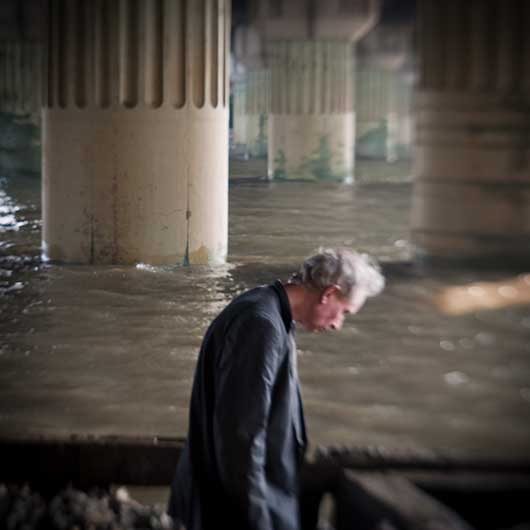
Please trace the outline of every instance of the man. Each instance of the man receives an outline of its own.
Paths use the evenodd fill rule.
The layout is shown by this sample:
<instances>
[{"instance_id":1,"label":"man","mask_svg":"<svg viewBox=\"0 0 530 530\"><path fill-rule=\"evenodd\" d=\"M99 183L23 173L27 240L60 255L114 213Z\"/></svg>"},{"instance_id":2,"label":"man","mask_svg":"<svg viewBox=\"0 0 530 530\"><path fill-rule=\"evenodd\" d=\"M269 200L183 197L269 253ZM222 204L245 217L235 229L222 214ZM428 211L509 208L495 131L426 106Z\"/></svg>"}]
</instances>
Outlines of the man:
<instances>
[{"instance_id":1,"label":"man","mask_svg":"<svg viewBox=\"0 0 530 530\"><path fill-rule=\"evenodd\" d=\"M188 438L173 481L168 513L189 530L206 530L224 528L243 530L297 530L301 527L298 500L300 468L307 443L296 365L294 322L307 330L317 332L341 328L346 315L358 312L368 297L378 294L385 284L377 267L366 257L345 249L327 249L307 259L286 285L278 281L271 285L255 288L237 297L221 312L208 328L201 347L191 397Z\"/></svg>"}]
</instances>

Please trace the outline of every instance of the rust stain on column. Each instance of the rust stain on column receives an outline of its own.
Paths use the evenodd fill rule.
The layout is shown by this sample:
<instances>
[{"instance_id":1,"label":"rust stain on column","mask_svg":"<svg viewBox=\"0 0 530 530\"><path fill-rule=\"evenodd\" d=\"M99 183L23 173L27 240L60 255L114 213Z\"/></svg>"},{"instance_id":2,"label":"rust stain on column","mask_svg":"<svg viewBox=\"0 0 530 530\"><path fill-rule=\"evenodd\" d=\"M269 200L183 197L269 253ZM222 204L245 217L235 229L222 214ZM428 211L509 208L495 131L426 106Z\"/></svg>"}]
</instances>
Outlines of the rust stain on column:
<instances>
[{"instance_id":1,"label":"rust stain on column","mask_svg":"<svg viewBox=\"0 0 530 530\"><path fill-rule=\"evenodd\" d=\"M51 0L52 17L48 35L51 53L47 73L55 106L44 114L44 126L48 133L43 160L43 249L49 259L80 263L137 263L170 264L182 262L186 253L192 255L191 261L223 261L226 255L227 238L228 132L226 107L220 104L227 69L229 29L225 19L227 0ZM205 88L206 77L216 78ZM56 108L58 99L64 109Z\"/></svg>"}]
</instances>

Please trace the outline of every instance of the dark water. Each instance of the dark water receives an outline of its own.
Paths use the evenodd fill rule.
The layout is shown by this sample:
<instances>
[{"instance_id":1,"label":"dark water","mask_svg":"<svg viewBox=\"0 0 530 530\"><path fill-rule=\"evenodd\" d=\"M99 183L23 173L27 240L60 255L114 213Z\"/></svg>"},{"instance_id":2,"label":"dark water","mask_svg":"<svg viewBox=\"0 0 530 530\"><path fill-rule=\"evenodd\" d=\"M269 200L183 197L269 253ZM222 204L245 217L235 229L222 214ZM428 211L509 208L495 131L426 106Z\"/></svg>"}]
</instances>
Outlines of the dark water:
<instances>
[{"instance_id":1,"label":"dark water","mask_svg":"<svg viewBox=\"0 0 530 530\"><path fill-rule=\"evenodd\" d=\"M405 183L376 183L345 186L339 184L273 183L242 179L232 182L230 189L230 261L222 267L109 267L57 266L40 264L40 193L38 181L23 178L13 182L2 181L0 188L0 333L0 433L185 435L189 394L198 347L208 323L234 295L254 285L287 276L303 257L322 245L349 245L379 257L387 270L388 289L347 322L343 331L335 334L298 334L299 367L311 443L316 444L376 445L391 449L432 450L471 457L530 458L530 305L523 300L530 290L530 273L476 272L462 271L420 273L403 264L410 258L408 223L412 185ZM479 309L472 303L478 298L496 309Z\"/></svg>"}]
</instances>

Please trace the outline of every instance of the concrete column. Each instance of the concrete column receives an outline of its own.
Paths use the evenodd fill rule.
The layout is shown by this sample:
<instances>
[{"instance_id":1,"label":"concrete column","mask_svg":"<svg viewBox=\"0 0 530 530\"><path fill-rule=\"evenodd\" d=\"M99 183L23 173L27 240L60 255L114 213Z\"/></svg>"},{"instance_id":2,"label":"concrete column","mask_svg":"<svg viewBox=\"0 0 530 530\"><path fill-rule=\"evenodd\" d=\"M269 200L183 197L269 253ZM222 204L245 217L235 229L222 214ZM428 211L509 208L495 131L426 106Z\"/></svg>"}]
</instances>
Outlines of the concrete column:
<instances>
[{"instance_id":1,"label":"concrete column","mask_svg":"<svg viewBox=\"0 0 530 530\"><path fill-rule=\"evenodd\" d=\"M234 35L233 53L235 61L240 67L240 72L236 86L234 96L239 102L235 111L234 119L235 135L238 140L236 144L236 153L246 157L267 157L267 128L268 114L270 110L270 73L264 62L265 55L262 40L255 27L250 24L236 28Z\"/></svg>"},{"instance_id":2,"label":"concrete column","mask_svg":"<svg viewBox=\"0 0 530 530\"><path fill-rule=\"evenodd\" d=\"M335 179L352 181L354 164L354 121L352 81L353 49L351 42L315 41L281 41L272 43L269 57L271 69L271 113L269 119L269 178L308 179Z\"/></svg>"},{"instance_id":3,"label":"concrete column","mask_svg":"<svg viewBox=\"0 0 530 530\"><path fill-rule=\"evenodd\" d=\"M361 69L356 74L356 112L357 116L356 137L356 151L359 156L373 158L385 159L390 163L400 158L405 158L410 155L411 139L411 104L412 88L401 73L374 69Z\"/></svg>"},{"instance_id":4,"label":"concrete column","mask_svg":"<svg viewBox=\"0 0 530 530\"><path fill-rule=\"evenodd\" d=\"M147 0L140 2L133 0L52 0L49 5L48 44L43 123L43 253L47 259L83 263L127 263L146 262L154 264L223 262L227 249L228 114L228 67L230 26L229 0Z\"/></svg>"},{"instance_id":5,"label":"concrete column","mask_svg":"<svg viewBox=\"0 0 530 530\"><path fill-rule=\"evenodd\" d=\"M415 151L415 179L412 222L413 237L419 256L468 259L484 262L484 258L530 259L530 3L523 1L506 2L502 0L458 2L452 1L425 0L419 3L420 55L420 78L416 98L417 120L417 143Z\"/></svg>"},{"instance_id":6,"label":"concrete column","mask_svg":"<svg viewBox=\"0 0 530 530\"><path fill-rule=\"evenodd\" d=\"M247 91L245 79L243 78L232 83L233 110L233 134L234 136L233 141L234 145L233 152L236 155L248 158L247 136L247 119L246 106Z\"/></svg>"},{"instance_id":7,"label":"concrete column","mask_svg":"<svg viewBox=\"0 0 530 530\"><path fill-rule=\"evenodd\" d=\"M271 70L271 111L269 116L268 163L268 178L353 181L354 161L353 59L354 43L363 37L377 22L380 10L380 0L328 0L322 3L311 0L253 0L254 25L266 44L266 64Z\"/></svg>"},{"instance_id":8,"label":"concrete column","mask_svg":"<svg viewBox=\"0 0 530 530\"><path fill-rule=\"evenodd\" d=\"M257 69L255 70L248 70L246 74L246 106L245 111L247 119L247 126L246 130L247 138L247 148L249 157L267 157L267 138L268 116L270 108L270 72L266 69Z\"/></svg>"}]
</instances>

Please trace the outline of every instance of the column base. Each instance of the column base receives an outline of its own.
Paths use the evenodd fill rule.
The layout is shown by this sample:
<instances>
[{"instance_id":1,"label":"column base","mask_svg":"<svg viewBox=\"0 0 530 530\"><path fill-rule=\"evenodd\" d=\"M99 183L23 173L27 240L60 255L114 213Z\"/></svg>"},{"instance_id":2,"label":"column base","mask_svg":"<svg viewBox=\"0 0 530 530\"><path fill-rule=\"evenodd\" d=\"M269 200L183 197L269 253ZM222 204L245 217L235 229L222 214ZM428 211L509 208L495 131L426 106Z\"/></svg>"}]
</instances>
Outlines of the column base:
<instances>
[{"instance_id":1,"label":"column base","mask_svg":"<svg viewBox=\"0 0 530 530\"><path fill-rule=\"evenodd\" d=\"M269 140L268 173L270 179L303 180L323 180L353 182L354 174L354 113L338 113L336 114L270 114L269 119Z\"/></svg>"},{"instance_id":2,"label":"column base","mask_svg":"<svg viewBox=\"0 0 530 530\"><path fill-rule=\"evenodd\" d=\"M228 138L226 110L210 109L143 109L82 110L45 109L43 119L43 251L45 259L58 262L92 264L124 264L147 263L155 265L219 263L225 261L227 250Z\"/></svg>"},{"instance_id":3,"label":"column base","mask_svg":"<svg viewBox=\"0 0 530 530\"><path fill-rule=\"evenodd\" d=\"M525 103L514 98L510 101L500 94L420 92L417 97L417 143L415 149L412 218L413 241L420 255L438 259L487 260L526 261L530 255L530 186L528 131L528 118Z\"/></svg>"}]
</instances>

